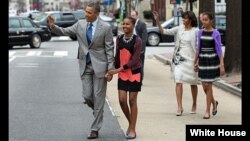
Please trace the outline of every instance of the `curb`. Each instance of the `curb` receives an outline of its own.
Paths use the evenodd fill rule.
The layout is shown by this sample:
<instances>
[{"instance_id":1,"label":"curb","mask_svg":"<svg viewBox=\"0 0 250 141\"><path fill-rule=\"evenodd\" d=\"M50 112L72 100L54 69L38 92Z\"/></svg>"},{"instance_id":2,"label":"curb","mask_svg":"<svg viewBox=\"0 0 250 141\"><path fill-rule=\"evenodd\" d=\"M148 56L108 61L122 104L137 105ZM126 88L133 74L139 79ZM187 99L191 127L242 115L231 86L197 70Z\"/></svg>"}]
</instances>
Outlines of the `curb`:
<instances>
[{"instance_id":1,"label":"curb","mask_svg":"<svg viewBox=\"0 0 250 141\"><path fill-rule=\"evenodd\" d=\"M162 55L156 55L156 54L153 56L161 62L167 65L170 65L171 64L171 60L167 58Z\"/></svg>"},{"instance_id":2,"label":"curb","mask_svg":"<svg viewBox=\"0 0 250 141\"><path fill-rule=\"evenodd\" d=\"M218 87L231 93L240 97L241 97L242 93L242 90L232 85L225 83L225 81L223 80L219 80L221 81L214 82L214 85Z\"/></svg>"},{"instance_id":3,"label":"curb","mask_svg":"<svg viewBox=\"0 0 250 141\"><path fill-rule=\"evenodd\" d=\"M225 82L224 80L222 80L212 83L219 88L220 88L237 96L241 97L242 90L236 87L226 83ZM171 60L167 58L162 55L160 55L154 54L154 57L158 60L164 64L169 65L171 64Z\"/></svg>"}]
</instances>

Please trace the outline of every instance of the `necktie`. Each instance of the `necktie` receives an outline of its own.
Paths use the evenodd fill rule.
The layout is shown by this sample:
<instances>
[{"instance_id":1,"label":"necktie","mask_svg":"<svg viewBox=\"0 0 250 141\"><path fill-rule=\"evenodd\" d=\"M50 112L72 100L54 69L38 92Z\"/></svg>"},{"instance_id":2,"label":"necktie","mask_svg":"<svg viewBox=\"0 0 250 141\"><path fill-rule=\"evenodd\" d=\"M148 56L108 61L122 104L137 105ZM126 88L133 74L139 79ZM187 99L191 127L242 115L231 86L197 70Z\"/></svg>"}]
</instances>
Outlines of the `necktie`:
<instances>
[{"instance_id":1,"label":"necktie","mask_svg":"<svg viewBox=\"0 0 250 141\"><path fill-rule=\"evenodd\" d=\"M92 39L92 28L93 24L91 23L89 23L87 31L87 38L88 44L90 44Z\"/></svg>"},{"instance_id":2,"label":"necktie","mask_svg":"<svg viewBox=\"0 0 250 141\"><path fill-rule=\"evenodd\" d=\"M87 30L87 36L88 46L91 42L92 38L92 28L93 24L91 23L90 22ZM91 63L91 61L89 53L89 51L86 56L86 62L87 64Z\"/></svg>"}]
</instances>

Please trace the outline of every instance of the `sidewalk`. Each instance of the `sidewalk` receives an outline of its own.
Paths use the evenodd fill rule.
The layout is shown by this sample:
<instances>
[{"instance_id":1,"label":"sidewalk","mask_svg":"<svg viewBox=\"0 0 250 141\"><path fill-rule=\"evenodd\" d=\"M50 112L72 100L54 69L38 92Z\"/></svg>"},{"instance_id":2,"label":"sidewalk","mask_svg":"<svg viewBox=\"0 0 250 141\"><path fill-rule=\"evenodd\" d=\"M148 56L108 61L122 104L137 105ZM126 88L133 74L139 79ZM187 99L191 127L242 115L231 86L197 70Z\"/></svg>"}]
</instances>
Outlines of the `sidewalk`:
<instances>
[{"instance_id":1,"label":"sidewalk","mask_svg":"<svg viewBox=\"0 0 250 141\"><path fill-rule=\"evenodd\" d=\"M154 58L150 58L146 57L144 69L145 75L141 92L139 92L137 100L138 108L138 114L136 127L137 137L134 141L185 141L186 125L240 125L242 121L241 106L241 98L216 87L213 88L214 96L219 103L217 116L211 116L211 118L207 120L202 118L204 114L206 106L206 97L201 85L198 85L197 110L197 114L190 114L192 102L191 90L189 85L183 85L183 105L184 111L182 116L176 116L177 105L176 103L175 84L171 78L170 80L170 67L161 63L160 61ZM117 85L117 75L115 75L112 81L108 83L107 96L110 108L113 114L117 119L122 130L125 133L128 127L128 123L119 105ZM110 119L106 118L103 122ZM110 139L110 141L116 141L111 139Z\"/></svg>"}]
</instances>

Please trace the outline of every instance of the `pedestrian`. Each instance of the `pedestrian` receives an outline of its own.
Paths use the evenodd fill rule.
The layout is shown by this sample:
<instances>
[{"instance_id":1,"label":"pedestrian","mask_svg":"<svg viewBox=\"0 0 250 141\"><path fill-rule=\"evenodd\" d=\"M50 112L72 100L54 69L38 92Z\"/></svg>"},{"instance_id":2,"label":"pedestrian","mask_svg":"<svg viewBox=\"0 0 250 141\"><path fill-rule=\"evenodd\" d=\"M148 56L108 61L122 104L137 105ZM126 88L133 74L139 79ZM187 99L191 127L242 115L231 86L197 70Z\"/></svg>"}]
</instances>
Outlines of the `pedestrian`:
<instances>
[{"instance_id":1,"label":"pedestrian","mask_svg":"<svg viewBox=\"0 0 250 141\"><path fill-rule=\"evenodd\" d=\"M124 34L121 35L117 37L116 42L115 68L117 68L108 72L111 74L117 74L118 72L118 88L119 102L122 110L126 117L128 121L129 125L125 134L127 139L135 139L136 137L136 124L138 111L137 102L137 96L139 91L141 91L141 61L140 57L142 45L142 41L140 37L134 34L133 35L133 31L135 23L135 19L131 17L126 17L124 20L123 24L123 28ZM127 102L128 98L127 93L129 96L129 105Z\"/></svg>"},{"instance_id":2,"label":"pedestrian","mask_svg":"<svg viewBox=\"0 0 250 141\"><path fill-rule=\"evenodd\" d=\"M79 45L78 50L78 59L80 71L80 76L82 83L83 92L82 92L84 100L85 100L84 104L87 104L93 111L94 119L92 123L90 133L87 138L92 139L98 138L99 132L102 126L103 122L103 110L105 102L106 93L107 85L107 81L111 81L112 76L107 74L108 70L114 69L114 45L112 31L111 27L109 25L98 18L100 11L100 5L93 2L87 4L85 11L86 13L86 20L80 20L72 26L65 28L61 28L54 24L54 19L51 17L47 18L52 32L61 35L71 36L73 35L77 36L78 41Z\"/></svg>"},{"instance_id":3,"label":"pedestrian","mask_svg":"<svg viewBox=\"0 0 250 141\"><path fill-rule=\"evenodd\" d=\"M203 13L200 13L199 17L200 23L199 21L200 25L200 26L198 27L203 28L202 23L202 21L203 17L202 19Z\"/></svg>"},{"instance_id":4,"label":"pedestrian","mask_svg":"<svg viewBox=\"0 0 250 141\"><path fill-rule=\"evenodd\" d=\"M29 12L28 17L29 19L33 20L31 12L30 14Z\"/></svg>"},{"instance_id":5,"label":"pedestrian","mask_svg":"<svg viewBox=\"0 0 250 141\"><path fill-rule=\"evenodd\" d=\"M211 104L213 105L212 114L216 116L217 112L218 101L214 99L212 87L212 83L219 80L220 79L220 75L224 75L225 71L224 67L224 63L222 49L221 37L219 31L213 28L213 20L214 18L212 14L208 12L204 12L202 17L203 29L200 29L198 33L198 44L196 52L195 63L195 71L198 71L198 78L202 83L203 89L206 95L206 110L203 118L205 119L209 119L210 117L210 110Z\"/></svg>"},{"instance_id":6,"label":"pedestrian","mask_svg":"<svg viewBox=\"0 0 250 141\"><path fill-rule=\"evenodd\" d=\"M141 76L142 74L141 78L143 82L144 74L144 70L145 54L146 50L147 34L148 36L147 32L147 28L146 25L143 21L139 19L139 16L137 11L133 10L132 12L131 10L131 17L135 19L136 21L135 26L133 32L134 34L139 36L141 38L142 42L142 46L141 57L142 65L141 70L142 68Z\"/></svg>"},{"instance_id":7,"label":"pedestrian","mask_svg":"<svg viewBox=\"0 0 250 141\"><path fill-rule=\"evenodd\" d=\"M192 96L193 101L191 111L190 113L194 114L196 113L197 105L197 98L198 86L197 88L198 78L197 73L193 70L194 64L195 53L197 38L197 30L198 32L197 23L197 19L195 15L192 11L187 11L183 13L182 14L183 25L177 26L170 29L163 29L159 21L158 14L155 10L153 14L161 33L162 34L175 35L176 39L175 40L175 47L171 65L171 73L176 85L175 90L176 88L176 95L178 108L177 111L176 116L181 116L183 112L182 100L183 88L183 83L185 83L190 84Z\"/></svg>"}]
</instances>

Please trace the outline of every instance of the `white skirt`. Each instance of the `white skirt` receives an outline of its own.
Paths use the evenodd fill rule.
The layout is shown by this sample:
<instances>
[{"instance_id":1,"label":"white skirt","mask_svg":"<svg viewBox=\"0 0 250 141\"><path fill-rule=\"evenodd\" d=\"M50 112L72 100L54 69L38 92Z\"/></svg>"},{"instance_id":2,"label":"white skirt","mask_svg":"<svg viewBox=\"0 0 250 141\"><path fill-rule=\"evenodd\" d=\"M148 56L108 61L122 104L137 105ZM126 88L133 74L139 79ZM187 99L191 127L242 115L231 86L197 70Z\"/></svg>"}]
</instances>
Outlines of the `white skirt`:
<instances>
[{"instance_id":1,"label":"white skirt","mask_svg":"<svg viewBox=\"0 0 250 141\"><path fill-rule=\"evenodd\" d=\"M190 48L186 47L182 48L180 46L176 53L173 57L171 67L171 78L174 79L175 83L187 83L193 85L197 85L198 81L198 73L194 71L194 60L195 56L194 51Z\"/></svg>"}]
</instances>

